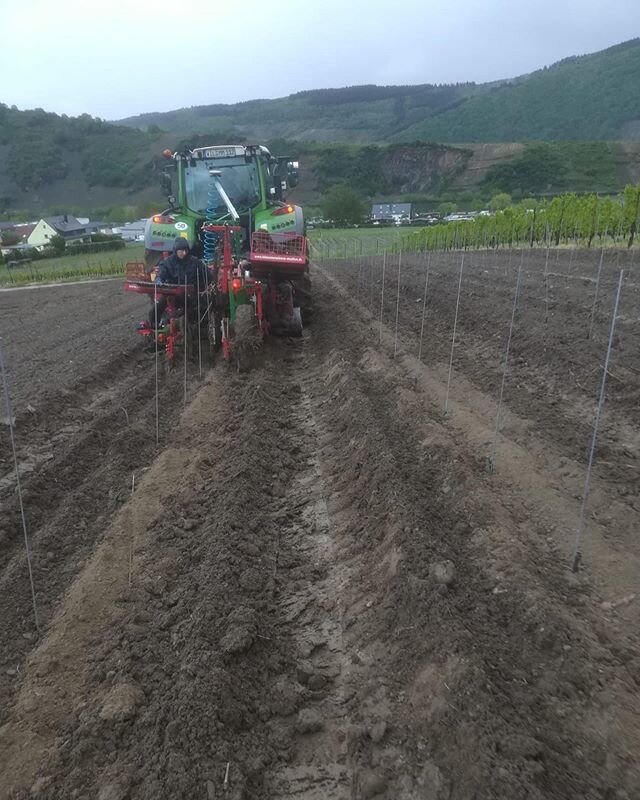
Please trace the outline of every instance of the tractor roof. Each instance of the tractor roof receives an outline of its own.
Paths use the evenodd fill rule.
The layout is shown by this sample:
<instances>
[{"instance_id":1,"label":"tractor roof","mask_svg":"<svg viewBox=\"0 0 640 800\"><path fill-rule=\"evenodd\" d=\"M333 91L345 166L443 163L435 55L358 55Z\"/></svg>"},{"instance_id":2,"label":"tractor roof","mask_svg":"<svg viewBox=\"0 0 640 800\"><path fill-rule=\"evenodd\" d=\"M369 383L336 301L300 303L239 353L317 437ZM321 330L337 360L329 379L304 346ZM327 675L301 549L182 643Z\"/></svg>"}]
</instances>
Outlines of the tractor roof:
<instances>
[{"instance_id":1,"label":"tractor roof","mask_svg":"<svg viewBox=\"0 0 640 800\"><path fill-rule=\"evenodd\" d=\"M270 153L268 149L262 145L237 145L231 144L229 145L213 145L206 147L199 147L191 151L193 155L199 158L226 158L241 157L259 151L270 158Z\"/></svg>"}]
</instances>

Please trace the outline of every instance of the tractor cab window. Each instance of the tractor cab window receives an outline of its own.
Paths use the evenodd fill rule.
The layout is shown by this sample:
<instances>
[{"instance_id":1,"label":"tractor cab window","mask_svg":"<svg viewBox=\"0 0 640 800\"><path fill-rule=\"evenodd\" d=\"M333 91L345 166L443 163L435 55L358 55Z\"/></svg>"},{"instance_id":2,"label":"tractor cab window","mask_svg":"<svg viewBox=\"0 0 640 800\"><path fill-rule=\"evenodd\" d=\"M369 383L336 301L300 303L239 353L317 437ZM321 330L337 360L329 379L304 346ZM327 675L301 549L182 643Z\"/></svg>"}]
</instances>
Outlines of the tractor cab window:
<instances>
[{"instance_id":1,"label":"tractor cab window","mask_svg":"<svg viewBox=\"0 0 640 800\"><path fill-rule=\"evenodd\" d=\"M243 157L235 159L215 159L197 161L195 166L190 166L185 169L185 185L187 204L191 210L204 216L222 217L227 214L227 207L210 175L210 169L220 173L218 179L236 209L240 214L257 205L260 200L260 186L255 162L247 163Z\"/></svg>"}]
</instances>

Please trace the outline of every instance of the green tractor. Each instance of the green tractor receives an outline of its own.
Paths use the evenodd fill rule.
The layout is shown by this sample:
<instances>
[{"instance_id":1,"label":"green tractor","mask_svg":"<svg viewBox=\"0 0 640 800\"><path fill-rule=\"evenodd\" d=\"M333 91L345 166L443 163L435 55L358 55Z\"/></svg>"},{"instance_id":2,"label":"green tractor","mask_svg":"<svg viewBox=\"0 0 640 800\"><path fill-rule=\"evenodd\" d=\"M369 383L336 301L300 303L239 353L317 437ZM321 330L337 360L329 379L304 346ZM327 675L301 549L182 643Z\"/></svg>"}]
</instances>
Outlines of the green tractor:
<instances>
[{"instance_id":1,"label":"green tractor","mask_svg":"<svg viewBox=\"0 0 640 800\"><path fill-rule=\"evenodd\" d=\"M224 145L198 148L177 154L167 150L162 154L173 163L163 172L163 182L170 208L150 218L145 231L145 261L148 270L156 265L166 252L170 252L177 237L187 238L193 253L209 264L215 260L220 237L209 231L203 230L203 226L226 224L242 227L241 246L246 253L250 250L253 233L306 235L302 208L285 202L284 198L288 188L296 185L298 177L298 163L285 157L273 157L263 145ZM169 169L175 170L174 181Z\"/></svg>"},{"instance_id":2,"label":"green tractor","mask_svg":"<svg viewBox=\"0 0 640 800\"><path fill-rule=\"evenodd\" d=\"M274 158L265 146L225 145L198 148L184 152L164 151L175 172L176 194L172 193L172 177L167 170L162 176L170 208L150 218L145 231L145 263L128 264L125 286L126 291L167 297L169 320L167 332L141 323L140 334L166 346L168 361L173 362L176 343L182 335L178 300L197 290L199 307L205 314L198 313L198 327L207 319L207 335L213 353L221 347L226 361L235 358L238 362L268 335L300 336L312 313L309 267L309 253L302 208L284 201L286 190L297 183L298 163L287 158ZM209 274L207 286L203 287L172 286L156 283L156 264L173 249L176 238L187 239L193 253L204 261Z\"/></svg>"}]
</instances>

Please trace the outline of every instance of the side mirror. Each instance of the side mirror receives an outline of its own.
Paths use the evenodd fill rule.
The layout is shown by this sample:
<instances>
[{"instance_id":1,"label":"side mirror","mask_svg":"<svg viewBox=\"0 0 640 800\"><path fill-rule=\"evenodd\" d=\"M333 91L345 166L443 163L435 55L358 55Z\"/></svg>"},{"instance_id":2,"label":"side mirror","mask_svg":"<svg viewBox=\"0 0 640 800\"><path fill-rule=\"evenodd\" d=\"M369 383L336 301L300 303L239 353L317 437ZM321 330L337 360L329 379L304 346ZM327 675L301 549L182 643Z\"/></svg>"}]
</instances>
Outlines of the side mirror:
<instances>
[{"instance_id":1,"label":"side mirror","mask_svg":"<svg viewBox=\"0 0 640 800\"><path fill-rule=\"evenodd\" d=\"M291 188L297 185L299 176L299 161L287 161L287 171L288 183Z\"/></svg>"},{"instance_id":2,"label":"side mirror","mask_svg":"<svg viewBox=\"0 0 640 800\"><path fill-rule=\"evenodd\" d=\"M171 178L165 171L161 175L161 186L163 191L166 195L170 195L172 191L172 183Z\"/></svg>"},{"instance_id":3,"label":"side mirror","mask_svg":"<svg viewBox=\"0 0 640 800\"><path fill-rule=\"evenodd\" d=\"M172 209L176 207L176 198L175 196L171 194L167 196L167 199Z\"/></svg>"}]
</instances>

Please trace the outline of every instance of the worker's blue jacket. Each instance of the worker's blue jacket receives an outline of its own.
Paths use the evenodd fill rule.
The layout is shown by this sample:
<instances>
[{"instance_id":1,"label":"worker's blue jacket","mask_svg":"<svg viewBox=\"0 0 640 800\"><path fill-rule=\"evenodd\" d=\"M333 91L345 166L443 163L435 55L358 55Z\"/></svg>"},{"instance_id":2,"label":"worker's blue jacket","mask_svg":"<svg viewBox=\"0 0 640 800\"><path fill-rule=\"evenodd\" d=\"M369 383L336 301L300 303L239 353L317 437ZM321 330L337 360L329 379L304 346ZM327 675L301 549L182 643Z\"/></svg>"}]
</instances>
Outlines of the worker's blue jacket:
<instances>
[{"instance_id":1,"label":"worker's blue jacket","mask_svg":"<svg viewBox=\"0 0 640 800\"><path fill-rule=\"evenodd\" d=\"M203 262L199 259L189 254L183 259L179 259L175 253L158 263L158 283L183 285L186 283L191 285L195 285L199 284L202 288L206 287L208 282L208 272Z\"/></svg>"}]
</instances>

